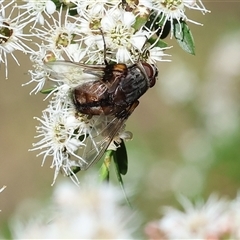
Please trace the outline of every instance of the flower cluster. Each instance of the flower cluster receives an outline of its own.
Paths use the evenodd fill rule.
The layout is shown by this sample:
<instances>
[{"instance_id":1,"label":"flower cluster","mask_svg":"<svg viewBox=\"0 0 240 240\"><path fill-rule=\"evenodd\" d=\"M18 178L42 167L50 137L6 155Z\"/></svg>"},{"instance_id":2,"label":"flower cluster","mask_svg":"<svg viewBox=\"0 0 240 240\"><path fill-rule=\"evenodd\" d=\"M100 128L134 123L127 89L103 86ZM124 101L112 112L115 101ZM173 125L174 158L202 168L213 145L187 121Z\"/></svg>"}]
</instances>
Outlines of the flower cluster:
<instances>
[{"instance_id":1,"label":"flower cluster","mask_svg":"<svg viewBox=\"0 0 240 240\"><path fill-rule=\"evenodd\" d=\"M122 205L123 201L121 191L110 184L101 184L96 177L92 176L82 180L82 184L78 187L68 182L63 182L57 183L53 196L51 204L45 207L45 211L36 214L36 217L31 216L31 220L27 223L23 223L23 219L18 219L20 218L17 213L11 226L13 237L13 239L87 239L135 239L132 237L137 225L137 221L133 222L133 212L128 208Z\"/></svg>"},{"instance_id":2,"label":"flower cluster","mask_svg":"<svg viewBox=\"0 0 240 240\"><path fill-rule=\"evenodd\" d=\"M106 67L121 63L128 67L136 65L133 74L140 75L147 80L149 74L141 63L147 63L156 68L155 64L165 56L170 56L163 52L169 48L166 43L162 41L169 33L177 39L181 47L187 46L188 51L194 54L194 43L186 22L197 23L188 18L185 13L187 9L200 10L204 15L207 11L200 0L100 0L81 1L77 0L64 1L38 0L25 0L21 2L13 0L5 4L4 1L0 1L0 64L5 64L7 77L7 54L11 55L18 62L14 54L16 50L29 54L33 67L29 72L31 80L25 84L36 84L32 92L36 93L40 92L48 94L47 99L50 99L48 107L44 110L41 118L36 118L40 124L37 129L39 141L33 145L33 150L41 150L39 155L43 155L43 163L47 157L52 157L52 167L56 168L54 182L60 170L77 181L75 174L75 168L86 169L102 155L109 145L111 149L116 150L122 139L129 139L131 134L124 134L125 119L129 116L134 109L130 103L135 102L144 92L135 98L117 113L122 116L124 111L129 113L123 117L117 117L108 110L108 114L100 114L99 108L108 106L106 93L110 88L113 93L117 86L116 80L127 76L117 70ZM79 99L74 99L73 92L77 88L85 102L77 111L75 104ZM87 97L79 87L83 84L88 84ZM190 35L186 37L186 27ZM86 108L91 108L88 115ZM9 9L13 10L6 16ZM113 139L115 143L110 144ZM111 111L116 113L116 109Z\"/></svg>"},{"instance_id":3,"label":"flower cluster","mask_svg":"<svg viewBox=\"0 0 240 240\"><path fill-rule=\"evenodd\" d=\"M224 199L220 199L215 195L210 196L206 203L202 201L196 202L196 204L192 204L188 199L182 196L178 199L183 208L183 212L171 207L165 208L163 217L158 221L152 222L147 225L145 231L149 239L206 239L240 239L240 195L238 194L237 198L231 201Z\"/></svg>"}]
</instances>

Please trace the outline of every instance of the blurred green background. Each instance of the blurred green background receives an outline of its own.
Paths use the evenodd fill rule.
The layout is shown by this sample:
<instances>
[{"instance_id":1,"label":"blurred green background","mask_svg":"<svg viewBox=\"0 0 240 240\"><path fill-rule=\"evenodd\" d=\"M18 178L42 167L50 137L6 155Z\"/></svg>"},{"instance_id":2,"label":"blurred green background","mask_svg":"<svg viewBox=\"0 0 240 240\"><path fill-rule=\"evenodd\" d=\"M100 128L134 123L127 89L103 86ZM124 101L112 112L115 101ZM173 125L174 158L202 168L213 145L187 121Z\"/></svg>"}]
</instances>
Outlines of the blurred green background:
<instances>
[{"instance_id":1,"label":"blurred green background","mask_svg":"<svg viewBox=\"0 0 240 240\"><path fill-rule=\"evenodd\" d=\"M189 18L204 24L204 26L199 26L189 23L196 45L196 56L189 55L181 50L174 40L167 39L168 44L174 46L167 53L171 54L171 62L163 62L159 64L159 76L156 86L145 94L140 100L140 104L128 121L126 128L134 133L134 139L126 143L129 157L129 172L124 178L126 189L130 195L134 192L132 200L133 205L142 212L143 217L146 222L160 217L160 206L177 204L175 197L178 192L193 198L200 196L206 197L213 191L225 196L235 197L240 185L240 84L240 1L227 1L203 1L207 9L211 10L211 14L203 15L196 11L189 11ZM6 184L7 188L0 194L0 228L6 225L13 215L20 203L27 199L48 199L54 187L51 186L54 170L49 168L51 162L51 158L41 168L41 157L36 158L37 152L27 152L34 140L36 122L32 117L39 116L48 103L42 101L44 96L40 94L30 96L29 93L35 85L20 86L29 80L27 71L32 68L27 56L19 55L20 68L9 56L9 79L5 80L4 66L1 66L0 97L1 121L0 128L0 187ZM88 174L79 172L78 175L81 182L81 175Z\"/></svg>"}]
</instances>

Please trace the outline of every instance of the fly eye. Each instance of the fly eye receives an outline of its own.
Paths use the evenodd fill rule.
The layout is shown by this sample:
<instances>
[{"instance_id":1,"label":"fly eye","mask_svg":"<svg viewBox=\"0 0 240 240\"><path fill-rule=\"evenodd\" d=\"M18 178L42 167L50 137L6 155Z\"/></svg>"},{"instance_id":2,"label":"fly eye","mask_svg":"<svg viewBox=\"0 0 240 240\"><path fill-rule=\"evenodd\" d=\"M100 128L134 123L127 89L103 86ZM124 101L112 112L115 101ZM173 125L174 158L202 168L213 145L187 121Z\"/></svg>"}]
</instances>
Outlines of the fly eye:
<instances>
[{"instance_id":1,"label":"fly eye","mask_svg":"<svg viewBox=\"0 0 240 240\"><path fill-rule=\"evenodd\" d=\"M149 82L149 87L153 87L154 86L156 82L156 78L158 74L158 71L155 65L153 65L146 63L142 63L144 69L148 78Z\"/></svg>"}]
</instances>

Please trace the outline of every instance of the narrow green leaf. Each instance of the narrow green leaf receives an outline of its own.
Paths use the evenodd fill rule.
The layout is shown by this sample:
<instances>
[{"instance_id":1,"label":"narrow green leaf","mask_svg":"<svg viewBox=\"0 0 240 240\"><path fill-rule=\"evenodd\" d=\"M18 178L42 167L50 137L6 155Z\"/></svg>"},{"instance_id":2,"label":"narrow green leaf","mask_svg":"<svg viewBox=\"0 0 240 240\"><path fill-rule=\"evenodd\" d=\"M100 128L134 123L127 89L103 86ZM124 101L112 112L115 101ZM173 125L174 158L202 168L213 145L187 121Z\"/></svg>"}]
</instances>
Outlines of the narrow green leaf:
<instances>
[{"instance_id":1,"label":"narrow green leaf","mask_svg":"<svg viewBox=\"0 0 240 240\"><path fill-rule=\"evenodd\" d=\"M191 32L188 26L185 21L177 22L179 21L174 21L173 26L173 32L174 36L176 39L181 48L185 51L193 55L195 55L195 46L193 37Z\"/></svg>"},{"instance_id":2,"label":"narrow green leaf","mask_svg":"<svg viewBox=\"0 0 240 240\"><path fill-rule=\"evenodd\" d=\"M124 141L122 141L120 145L117 149L115 154L116 162L117 162L120 174L125 175L127 173L128 169L128 160L126 147L124 143Z\"/></svg>"},{"instance_id":3,"label":"narrow green leaf","mask_svg":"<svg viewBox=\"0 0 240 240\"><path fill-rule=\"evenodd\" d=\"M156 38L152 37L151 38L150 37L148 41L150 44L154 44L155 48L156 47L164 48L168 46L166 42L165 42L160 39L158 39L158 41ZM157 42L155 41L157 40Z\"/></svg>"},{"instance_id":4,"label":"narrow green leaf","mask_svg":"<svg viewBox=\"0 0 240 240\"><path fill-rule=\"evenodd\" d=\"M164 26L161 26L156 33L157 37L158 36L162 39L166 38L169 34L171 30L171 22L168 20L164 22Z\"/></svg>"},{"instance_id":5,"label":"narrow green leaf","mask_svg":"<svg viewBox=\"0 0 240 240\"><path fill-rule=\"evenodd\" d=\"M134 22L133 28L137 31L147 22L148 18L148 16L144 17L143 15L142 17L138 16L136 19L135 24Z\"/></svg>"},{"instance_id":6,"label":"narrow green leaf","mask_svg":"<svg viewBox=\"0 0 240 240\"><path fill-rule=\"evenodd\" d=\"M41 90L40 92L44 94L48 94L55 90L55 87L47 89L45 89Z\"/></svg>"},{"instance_id":7,"label":"narrow green leaf","mask_svg":"<svg viewBox=\"0 0 240 240\"><path fill-rule=\"evenodd\" d=\"M116 152L114 152L113 154L113 158L115 165L114 163L115 167L115 170L117 177L119 183L123 191L126 201L130 207L132 207L130 202L126 194L123 181L120 171L119 166L117 159Z\"/></svg>"},{"instance_id":8,"label":"narrow green leaf","mask_svg":"<svg viewBox=\"0 0 240 240\"><path fill-rule=\"evenodd\" d=\"M103 181L107 181L108 182L109 181L110 173L109 168L104 164L106 163L103 163L100 169L100 179Z\"/></svg>"},{"instance_id":9,"label":"narrow green leaf","mask_svg":"<svg viewBox=\"0 0 240 240\"><path fill-rule=\"evenodd\" d=\"M110 164L113 156L113 152L115 151L112 150L108 150L108 152L107 150L104 158L104 161L100 169L100 179L103 181L107 181L107 182L109 181L110 173Z\"/></svg>"}]
</instances>

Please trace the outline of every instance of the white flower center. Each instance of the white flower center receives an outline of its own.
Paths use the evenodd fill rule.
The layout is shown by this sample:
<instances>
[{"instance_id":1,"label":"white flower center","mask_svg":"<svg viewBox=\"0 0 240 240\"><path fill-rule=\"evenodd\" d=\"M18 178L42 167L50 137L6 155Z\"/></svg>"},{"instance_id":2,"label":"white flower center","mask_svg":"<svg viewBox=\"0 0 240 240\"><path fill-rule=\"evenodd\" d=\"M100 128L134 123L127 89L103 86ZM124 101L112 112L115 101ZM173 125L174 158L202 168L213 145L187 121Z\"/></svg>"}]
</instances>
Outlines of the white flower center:
<instances>
[{"instance_id":1,"label":"white flower center","mask_svg":"<svg viewBox=\"0 0 240 240\"><path fill-rule=\"evenodd\" d=\"M132 28L129 29L121 25L116 24L118 25L117 26L111 30L110 35L112 44L114 45L113 48L118 48L119 46L121 47L123 46L127 48L131 48L130 40L132 36L134 33L134 29Z\"/></svg>"},{"instance_id":2,"label":"white flower center","mask_svg":"<svg viewBox=\"0 0 240 240\"><path fill-rule=\"evenodd\" d=\"M58 143L60 144L64 144L67 140L69 138L69 134L68 134L66 129L64 125L64 124L59 123L59 124L56 125L54 129L55 138Z\"/></svg>"},{"instance_id":3,"label":"white flower center","mask_svg":"<svg viewBox=\"0 0 240 240\"><path fill-rule=\"evenodd\" d=\"M56 40L56 47L60 49L62 48L60 47L67 47L70 43L72 39L72 36L65 32L63 32L59 34Z\"/></svg>"},{"instance_id":4,"label":"white flower center","mask_svg":"<svg viewBox=\"0 0 240 240\"><path fill-rule=\"evenodd\" d=\"M182 0L163 0L162 2L161 0L161 5L165 8L169 10L172 10L173 11L179 8L179 7L182 3Z\"/></svg>"},{"instance_id":5,"label":"white flower center","mask_svg":"<svg viewBox=\"0 0 240 240\"><path fill-rule=\"evenodd\" d=\"M2 44L6 43L11 36L12 36L13 32L13 30L9 28L9 24L5 22L3 22L2 25L2 27L0 27L0 44Z\"/></svg>"}]
</instances>

